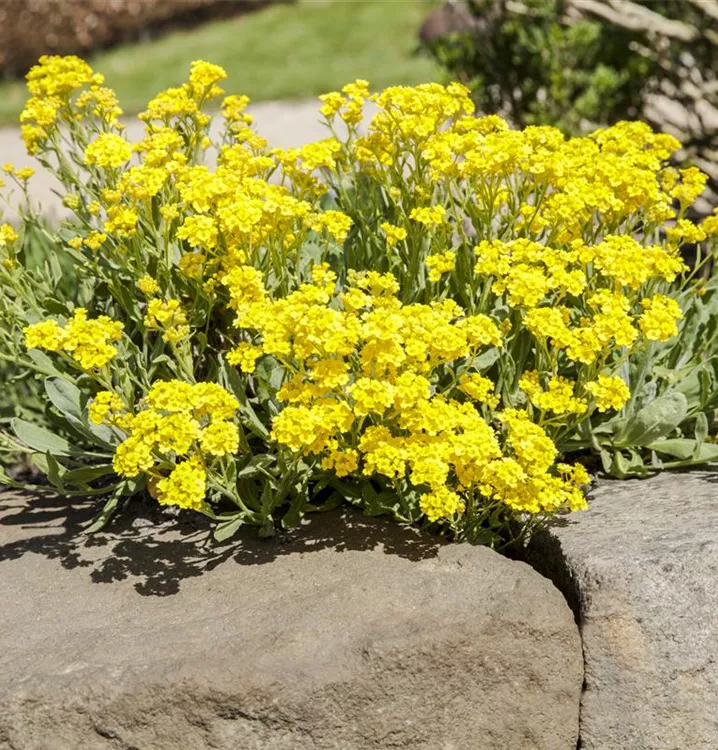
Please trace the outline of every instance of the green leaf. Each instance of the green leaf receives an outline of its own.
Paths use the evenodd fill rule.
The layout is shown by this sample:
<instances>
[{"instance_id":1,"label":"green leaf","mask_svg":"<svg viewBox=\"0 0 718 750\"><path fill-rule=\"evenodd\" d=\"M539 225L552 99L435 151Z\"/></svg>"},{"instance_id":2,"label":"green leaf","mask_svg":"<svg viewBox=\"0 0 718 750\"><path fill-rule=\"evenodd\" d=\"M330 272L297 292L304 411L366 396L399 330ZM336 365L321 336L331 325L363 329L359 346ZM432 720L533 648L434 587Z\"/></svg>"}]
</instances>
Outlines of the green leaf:
<instances>
[{"instance_id":1,"label":"green leaf","mask_svg":"<svg viewBox=\"0 0 718 750\"><path fill-rule=\"evenodd\" d=\"M66 467L62 466L53 456L48 450L45 455L47 463L48 470L46 475L51 484L60 492L64 491L63 475L66 471Z\"/></svg>"},{"instance_id":2,"label":"green leaf","mask_svg":"<svg viewBox=\"0 0 718 750\"><path fill-rule=\"evenodd\" d=\"M237 515L227 520L220 522L215 529L213 535L216 541L221 542L231 538L236 533L243 523L242 514L237 514Z\"/></svg>"},{"instance_id":3,"label":"green leaf","mask_svg":"<svg viewBox=\"0 0 718 750\"><path fill-rule=\"evenodd\" d=\"M107 501L102 509L92 522L84 532L90 534L102 530L107 524L116 510L120 497L120 492L115 492Z\"/></svg>"},{"instance_id":4,"label":"green leaf","mask_svg":"<svg viewBox=\"0 0 718 750\"><path fill-rule=\"evenodd\" d=\"M391 511L392 507L388 507L387 503L382 501L387 499L386 493L382 493L378 494L371 483L368 480L361 485L363 504L363 511L364 515L372 517L384 514Z\"/></svg>"},{"instance_id":5,"label":"green leaf","mask_svg":"<svg viewBox=\"0 0 718 750\"><path fill-rule=\"evenodd\" d=\"M613 471L613 475L623 479L630 471L630 465L625 458L620 450L614 450Z\"/></svg>"},{"instance_id":6,"label":"green leaf","mask_svg":"<svg viewBox=\"0 0 718 750\"><path fill-rule=\"evenodd\" d=\"M107 475L114 473L114 467L110 464L95 466L86 466L71 470L66 472L63 478L64 482L68 485L81 485L85 486L90 482Z\"/></svg>"},{"instance_id":7,"label":"green leaf","mask_svg":"<svg viewBox=\"0 0 718 750\"><path fill-rule=\"evenodd\" d=\"M292 529L298 527L301 523L305 515L307 503L305 496L300 496L293 499L287 511L282 518L282 526L286 529Z\"/></svg>"},{"instance_id":8,"label":"green leaf","mask_svg":"<svg viewBox=\"0 0 718 750\"><path fill-rule=\"evenodd\" d=\"M340 506L344 503L344 499L338 491L334 491L325 502L320 505L316 505L312 503L308 504L306 507L307 512L326 512L334 509Z\"/></svg>"},{"instance_id":9,"label":"green leaf","mask_svg":"<svg viewBox=\"0 0 718 750\"><path fill-rule=\"evenodd\" d=\"M698 371L698 377L700 385L700 406L705 407L709 400L712 387L712 379L710 373L704 369Z\"/></svg>"},{"instance_id":10,"label":"green leaf","mask_svg":"<svg viewBox=\"0 0 718 750\"><path fill-rule=\"evenodd\" d=\"M269 432L259 419L256 413L248 401L243 404L241 402L239 411L242 417L246 420L244 423L249 430L257 436L263 439L269 439Z\"/></svg>"},{"instance_id":11,"label":"green leaf","mask_svg":"<svg viewBox=\"0 0 718 750\"><path fill-rule=\"evenodd\" d=\"M627 474L627 476L642 477L646 476L649 472L649 471L644 462L642 455L636 449L629 448L630 459Z\"/></svg>"},{"instance_id":12,"label":"green leaf","mask_svg":"<svg viewBox=\"0 0 718 750\"><path fill-rule=\"evenodd\" d=\"M68 441L37 425L18 418L14 418L11 423L14 432L16 436L31 448L44 454L49 452L56 456L68 456L72 454L72 449Z\"/></svg>"},{"instance_id":13,"label":"green leaf","mask_svg":"<svg viewBox=\"0 0 718 750\"><path fill-rule=\"evenodd\" d=\"M700 462L705 461L718 460L718 445L711 443L701 443L700 450L696 451L696 444L695 440L687 438L675 438L662 440L651 443L646 447L661 454L670 456L682 460L694 459Z\"/></svg>"},{"instance_id":14,"label":"green leaf","mask_svg":"<svg viewBox=\"0 0 718 750\"><path fill-rule=\"evenodd\" d=\"M682 393L675 391L658 398L651 403L639 410L632 420L630 420L623 434L618 438L618 442L633 446L644 446L659 439L667 436L677 428L685 418L688 410L688 404L686 398Z\"/></svg>"},{"instance_id":15,"label":"green leaf","mask_svg":"<svg viewBox=\"0 0 718 750\"><path fill-rule=\"evenodd\" d=\"M106 449L111 448L116 444L115 435L108 426L90 424L86 418L83 407L81 391L73 384L61 378L46 378L45 383L45 390L50 401L61 413L66 420L84 437L90 441Z\"/></svg>"},{"instance_id":16,"label":"green leaf","mask_svg":"<svg viewBox=\"0 0 718 750\"><path fill-rule=\"evenodd\" d=\"M253 456L242 468L237 471L237 477L244 478L255 476L260 473L262 469L266 469L275 461L275 457L269 454L260 454L262 455Z\"/></svg>"},{"instance_id":17,"label":"green leaf","mask_svg":"<svg viewBox=\"0 0 718 750\"><path fill-rule=\"evenodd\" d=\"M490 368L500 357L500 352L498 348L494 347L489 349L476 358L474 360L474 364L478 371L482 372Z\"/></svg>"},{"instance_id":18,"label":"green leaf","mask_svg":"<svg viewBox=\"0 0 718 750\"><path fill-rule=\"evenodd\" d=\"M36 349L28 349L28 355L34 363L37 370L47 375L58 376L60 373L53 361L48 355L41 351Z\"/></svg>"},{"instance_id":19,"label":"green leaf","mask_svg":"<svg viewBox=\"0 0 718 750\"><path fill-rule=\"evenodd\" d=\"M72 420L83 421L83 410L81 404L81 392L75 385L61 378L55 377L50 377L45 379L44 383L46 393L52 404L64 415Z\"/></svg>"},{"instance_id":20,"label":"green leaf","mask_svg":"<svg viewBox=\"0 0 718 750\"><path fill-rule=\"evenodd\" d=\"M702 446L705 442L709 431L709 425L707 416L704 412L700 412L696 418L695 428L694 432L695 438L695 448L693 458L697 458L700 453Z\"/></svg>"}]
</instances>

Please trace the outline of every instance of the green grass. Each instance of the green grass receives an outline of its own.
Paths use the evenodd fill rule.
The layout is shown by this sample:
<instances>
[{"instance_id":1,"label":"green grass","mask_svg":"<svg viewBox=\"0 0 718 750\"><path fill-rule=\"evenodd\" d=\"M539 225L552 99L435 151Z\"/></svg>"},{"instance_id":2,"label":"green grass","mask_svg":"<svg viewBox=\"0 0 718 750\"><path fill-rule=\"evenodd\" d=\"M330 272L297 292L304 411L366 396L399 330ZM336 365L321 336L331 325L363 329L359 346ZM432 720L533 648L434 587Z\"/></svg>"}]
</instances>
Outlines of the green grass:
<instances>
[{"instance_id":1,"label":"green grass","mask_svg":"<svg viewBox=\"0 0 718 750\"><path fill-rule=\"evenodd\" d=\"M185 80L190 61L201 58L222 65L229 75L223 86L229 93L244 93L254 100L308 97L334 89L356 78L368 78L374 90L390 85L409 85L441 79L441 71L433 61L414 54L419 26L434 4L433 0L304 0L294 5L276 5L250 15L207 23L192 30L174 32L154 40L124 45L96 54L89 59L93 67L106 76L107 84L116 90L126 114L138 113L156 92ZM27 96L22 81L0 83L0 123L15 123Z\"/></svg>"}]
</instances>

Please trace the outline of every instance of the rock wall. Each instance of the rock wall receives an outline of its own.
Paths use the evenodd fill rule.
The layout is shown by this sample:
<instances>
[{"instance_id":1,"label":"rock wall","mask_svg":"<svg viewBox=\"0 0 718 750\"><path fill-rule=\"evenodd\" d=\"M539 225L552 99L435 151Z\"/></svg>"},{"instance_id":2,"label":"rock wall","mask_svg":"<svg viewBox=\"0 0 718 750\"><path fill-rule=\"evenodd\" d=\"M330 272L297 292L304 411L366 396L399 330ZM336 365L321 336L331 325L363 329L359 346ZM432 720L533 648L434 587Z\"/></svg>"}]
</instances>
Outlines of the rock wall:
<instances>
[{"instance_id":1,"label":"rock wall","mask_svg":"<svg viewBox=\"0 0 718 750\"><path fill-rule=\"evenodd\" d=\"M557 583L573 606L581 631L585 661L585 685L581 703L581 750L683 750L718 747L718 501L718 472L665 473L648 480L608 481L599 484L590 501L590 509L556 526L537 540L531 555L534 565Z\"/></svg>"},{"instance_id":2,"label":"rock wall","mask_svg":"<svg viewBox=\"0 0 718 750\"><path fill-rule=\"evenodd\" d=\"M386 522L345 511L315 517L295 541L204 546L205 531L139 518L115 535L77 541L71 527L88 513L53 497L28 499L5 495L0 530L0 750L322 750L575 750L583 668L580 641L571 611L556 587L525 564L511 561L483 547L448 546Z\"/></svg>"},{"instance_id":3,"label":"rock wall","mask_svg":"<svg viewBox=\"0 0 718 750\"><path fill-rule=\"evenodd\" d=\"M581 750L683 750L718 747L718 537L717 472L664 474L645 481L603 481L591 495L589 511L559 520L533 543L528 555L536 570L483 548L442 544L439 540L346 510L315 517L293 538L260 543L250 534L231 544L217 545L193 516L166 519L155 505L138 504L113 524L112 532L87 538L77 534L96 510L90 502L73 505L54 496L0 495L0 750L246 750L544 750L576 750L579 733Z\"/></svg>"}]
</instances>

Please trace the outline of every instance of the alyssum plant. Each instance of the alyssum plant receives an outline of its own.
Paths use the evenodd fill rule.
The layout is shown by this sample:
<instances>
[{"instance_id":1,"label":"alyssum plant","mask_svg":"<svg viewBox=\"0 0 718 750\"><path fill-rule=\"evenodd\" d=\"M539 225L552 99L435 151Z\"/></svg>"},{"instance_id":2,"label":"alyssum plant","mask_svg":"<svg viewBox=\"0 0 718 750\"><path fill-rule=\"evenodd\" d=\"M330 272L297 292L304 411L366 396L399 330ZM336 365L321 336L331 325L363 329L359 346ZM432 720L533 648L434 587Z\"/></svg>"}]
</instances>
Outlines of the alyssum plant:
<instances>
[{"instance_id":1,"label":"alyssum plant","mask_svg":"<svg viewBox=\"0 0 718 750\"><path fill-rule=\"evenodd\" d=\"M218 130L202 109L220 96L224 70L206 62L193 62L188 83L160 93L141 115L147 134L136 144L125 139L114 94L82 60L47 56L27 74L31 98L21 117L26 148L59 178L70 215L55 232L42 228L32 207L30 173L6 168L28 198L23 228L0 228L2 358L45 378L47 405L44 425L16 419L6 449L28 453L61 493L108 495L98 527L122 499L146 491L162 504L195 510L216 520L219 539L248 523L271 535L278 524L297 525L305 513L349 501L370 512L435 526L456 538L492 544L516 543L557 511L583 508L588 473L577 457L599 455L605 471L621 477L718 458L718 447L707 440L717 399L715 285L701 270L714 256L718 215L697 226L683 216L706 182L701 172L666 165L678 142L639 123L626 123L569 141L551 126L512 131L498 116L475 118L467 90L458 84L392 88L373 96L363 80L321 97L328 138L296 149L272 149L252 129L245 96L224 97ZM703 260L689 271L679 252L684 243L703 243ZM29 228L45 233L46 257L30 262ZM368 99L379 107L365 136L357 132Z\"/></svg>"}]
</instances>

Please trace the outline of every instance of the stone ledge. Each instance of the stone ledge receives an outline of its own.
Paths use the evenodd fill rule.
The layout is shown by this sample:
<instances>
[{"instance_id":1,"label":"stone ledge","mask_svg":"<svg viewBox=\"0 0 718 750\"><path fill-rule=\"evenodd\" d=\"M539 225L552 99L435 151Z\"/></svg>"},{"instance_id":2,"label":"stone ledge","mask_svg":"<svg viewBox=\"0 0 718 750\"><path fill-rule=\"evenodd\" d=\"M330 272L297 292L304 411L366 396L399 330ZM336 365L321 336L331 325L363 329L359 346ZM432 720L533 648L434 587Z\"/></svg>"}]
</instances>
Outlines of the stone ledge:
<instances>
[{"instance_id":1,"label":"stone ledge","mask_svg":"<svg viewBox=\"0 0 718 750\"><path fill-rule=\"evenodd\" d=\"M564 599L552 584L527 566L482 548L441 545L412 531L346 511L315 517L295 541L204 546L205 530L139 518L112 534L78 542L72 535L74 525L92 512L84 506L70 512L62 498L23 498L0 495L0 598L4 608L0 638L0 750L336 750L406 748L413 750L575 750L583 666L578 631Z\"/></svg>"},{"instance_id":2,"label":"stone ledge","mask_svg":"<svg viewBox=\"0 0 718 750\"><path fill-rule=\"evenodd\" d=\"M581 750L681 750L718 747L718 473L697 472L665 474L646 480L605 481L592 494L589 511L571 517L537 539L529 557L537 569L554 580L573 607L580 626L585 660L585 683L581 711Z\"/></svg>"}]
</instances>

